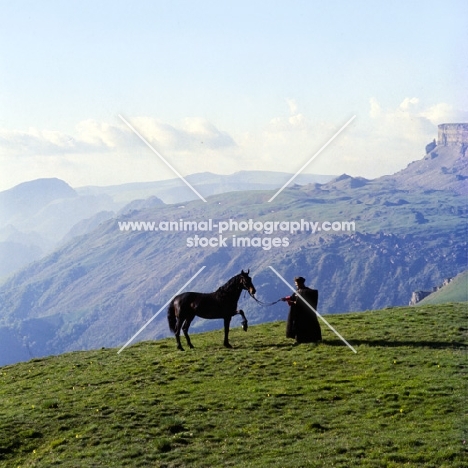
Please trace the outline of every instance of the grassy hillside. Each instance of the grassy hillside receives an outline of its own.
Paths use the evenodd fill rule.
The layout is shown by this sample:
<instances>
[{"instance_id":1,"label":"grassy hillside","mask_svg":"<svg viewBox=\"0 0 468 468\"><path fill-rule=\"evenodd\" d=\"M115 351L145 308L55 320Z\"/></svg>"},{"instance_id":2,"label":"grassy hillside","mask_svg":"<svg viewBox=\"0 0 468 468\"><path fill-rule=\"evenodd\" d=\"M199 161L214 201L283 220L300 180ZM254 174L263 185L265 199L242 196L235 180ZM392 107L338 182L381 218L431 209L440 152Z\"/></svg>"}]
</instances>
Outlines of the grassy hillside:
<instances>
[{"instance_id":1,"label":"grassy hillside","mask_svg":"<svg viewBox=\"0 0 468 468\"><path fill-rule=\"evenodd\" d=\"M431 294L418 303L418 306L422 305L439 304L450 302L464 302L468 301L468 271L461 273L454 278L452 282L446 285L439 290Z\"/></svg>"},{"instance_id":2,"label":"grassy hillside","mask_svg":"<svg viewBox=\"0 0 468 468\"><path fill-rule=\"evenodd\" d=\"M467 467L463 412L466 404L466 335L468 314L466 304L448 304L441 306L387 309L374 312L327 316L331 324L357 348L356 355L324 326L322 344L293 346L284 336L284 321L251 327L247 333L235 328L231 334L232 351L222 348L222 331L193 335L194 350L176 351L174 339L138 343L117 355L117 349L76 352L0 368L0 467L289 467Z\"/></svg>"}]
</instances>

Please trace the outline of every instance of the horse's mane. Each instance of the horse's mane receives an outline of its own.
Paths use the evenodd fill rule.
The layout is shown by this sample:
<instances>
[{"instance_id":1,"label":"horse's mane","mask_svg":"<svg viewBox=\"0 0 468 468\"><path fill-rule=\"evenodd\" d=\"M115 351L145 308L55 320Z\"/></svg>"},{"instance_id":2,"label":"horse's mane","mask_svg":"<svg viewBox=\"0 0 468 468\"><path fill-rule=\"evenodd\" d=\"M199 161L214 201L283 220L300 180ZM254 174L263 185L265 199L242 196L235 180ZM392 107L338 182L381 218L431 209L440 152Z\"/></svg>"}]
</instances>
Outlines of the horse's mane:
<instances>
[{"instance_id":1,"label":"horse's mane","mask_svg":"<svg viewBox=\"0 0 468 468\"><path fill-rule=\"evenodd\" d=\"M239 274L229 279L225 284L221 286L216 290L214 294L218 296L223 296L231 292L233 286L237 281L241 274Z\"/></svg>"}]
</instances>

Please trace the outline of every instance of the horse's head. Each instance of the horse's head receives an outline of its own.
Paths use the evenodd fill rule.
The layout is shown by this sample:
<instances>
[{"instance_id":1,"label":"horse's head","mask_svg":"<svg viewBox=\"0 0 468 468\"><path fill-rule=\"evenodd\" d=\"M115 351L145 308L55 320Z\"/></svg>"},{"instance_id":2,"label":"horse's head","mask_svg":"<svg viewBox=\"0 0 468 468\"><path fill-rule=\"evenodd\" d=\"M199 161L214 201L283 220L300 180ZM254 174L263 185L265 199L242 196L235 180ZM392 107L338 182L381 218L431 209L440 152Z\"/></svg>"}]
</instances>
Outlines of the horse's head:
<instances>
[{"instance_id":1,"label":"horse's head","mask_svg":"<svg viewBox=\"0 0 468 468\"><path fill-rule=\"evenodd\" d=\"M253 296L256 292L256 290L249 275L250 270L246 271L245 273L242 269L240 276L240 281L243 289L248 291Z\"/></svg>"}]
</instances>

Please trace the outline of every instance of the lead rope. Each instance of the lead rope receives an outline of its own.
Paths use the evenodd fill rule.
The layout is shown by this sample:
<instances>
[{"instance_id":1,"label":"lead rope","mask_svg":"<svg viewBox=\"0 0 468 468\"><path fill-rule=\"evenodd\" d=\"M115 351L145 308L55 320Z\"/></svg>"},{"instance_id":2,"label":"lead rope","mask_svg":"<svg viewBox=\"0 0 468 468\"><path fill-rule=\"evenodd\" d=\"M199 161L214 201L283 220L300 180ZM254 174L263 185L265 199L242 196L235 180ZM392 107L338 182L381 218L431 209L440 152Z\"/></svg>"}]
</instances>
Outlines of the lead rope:
<instances>
[{"instance_id":1,"label":"lead rope","mask_svg":"<svg viewBox=\"0 0 468 468\"><path fill-rule=\"evenodd\" d=\"M271 306L281 301L283 299L281 298L275 301L270 303L266 303L257 299L254 295L249 292L251 291L247 291L252 298L258 303L261 305L266 306Z\"/></svg>"}]
</instances>

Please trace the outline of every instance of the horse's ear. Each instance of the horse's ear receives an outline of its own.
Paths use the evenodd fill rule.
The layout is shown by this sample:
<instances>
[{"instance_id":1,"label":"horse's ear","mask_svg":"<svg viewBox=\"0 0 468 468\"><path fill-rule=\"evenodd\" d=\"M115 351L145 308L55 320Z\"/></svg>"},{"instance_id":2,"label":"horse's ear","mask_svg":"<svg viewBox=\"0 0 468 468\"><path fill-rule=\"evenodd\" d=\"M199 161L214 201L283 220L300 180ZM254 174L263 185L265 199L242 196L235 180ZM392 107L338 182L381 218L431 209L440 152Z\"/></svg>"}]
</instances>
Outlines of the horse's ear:
<instances>
[{"instance_id":1,"label":"horse's ear","mask_svg":"<svg viewBox=\"0 0 468 468\"><path fill-rule=\"evenodd\" d=\"M242 268L241 274L244 274L244 272Z\"/></svg>"},{"instance_id":2,"label":"horse's ear","mask_svg":"<svg viewBox=\"0 0 468 468\"><path fill-rule=\"evenodd\" d=\"M248 275L250 271L250 269L248 269L247 274Z\"/></svg>"}]
</instances>

